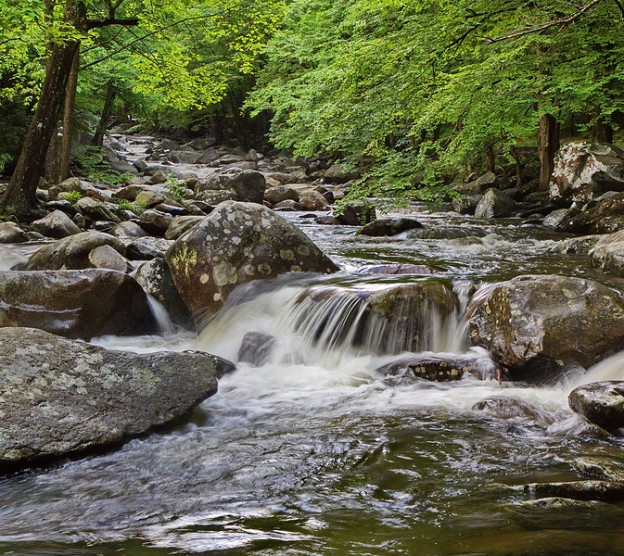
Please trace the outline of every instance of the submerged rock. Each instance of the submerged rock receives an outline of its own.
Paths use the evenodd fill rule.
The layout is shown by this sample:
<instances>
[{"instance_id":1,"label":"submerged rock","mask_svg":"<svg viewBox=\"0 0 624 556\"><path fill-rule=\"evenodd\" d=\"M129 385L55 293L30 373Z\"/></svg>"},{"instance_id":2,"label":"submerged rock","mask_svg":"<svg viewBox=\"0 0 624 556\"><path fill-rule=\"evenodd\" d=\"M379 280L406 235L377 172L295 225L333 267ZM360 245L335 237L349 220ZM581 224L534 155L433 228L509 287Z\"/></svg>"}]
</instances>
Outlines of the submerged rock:
<instances>
[{"instance_id":1,"label":"submerged rock","mask_svg":"<svg viewBox=\"0 0 624 556\"><path fill-rule=\"evenodd\" d=\"M511 370L515 378L531 378L536 371L544 377L551 371L560 369L566 364L575 362L586 368L621 348L624 341L624 302L617 294L602 284L585 279L550 275L545 276L529 275L491 286L486 286L476 293L470 318L470 337L473 343L487 347L495 361Z\"/></svg>"},{"instance_id":2,"label":"submerged rock","mask_svg":"<svg viewBox=\"0 0 624 556\"><path fill-rule=\"evenodd\" d=\"M115 446L130 439L182 418L203 400L217 392L217 378L233 367L230 363L208 354L195 352L138 354L106 350L92 345L60 338L42 331L26 328L5 328L0 330L0 472L35 464L45 464L66 456L90 452Z\"/></svg>"},{"instance_id":3,"label":"submerged rock","mask_svg":"<svg viewBox=\"0 0 624 556\"><path fill-rule=\"evenodd\" d=\"M388 364L376 369L376 372L385 376L411 376L418 379L440 382L458 381L467 376L475 376L480 378L496 375L496 365L492 364L484 366L481 362L474 359L463 358L459 356L451 358L429 355L421 355L417 356L411 356Z\"/></svg>"},{"instance_id":4,"label":"submerged rock","mask_svg":"<svg viewBox=\"0 0 624 556\"><path fill-rule=\"evenodd\" d=\"M614 460L613 458L602 456L594 456L592 457L584 457L578 458L572 462L572 467L582 475L587 478L600 480L613 481L619 481L624 482L624 462Z\"/></svg>"},{"instance_id":5,"label":"submerged rock","mask_svg":"<svg viewBox=\"0 0 624 556\"><path fill-rule=\"evenodd\" d=\"M518 399L505 396L491 396L474 404L472 409L478 411L495 418L502 419L525 418L538 423L547 425L552 423L555 419L546 416L536 408Z\"/></svg>"},{"instance_id":6,"label":"submerged rock","mask_svg":"<svg viewBox=\"0 0 624 556\"><path fill-rule=\"evenodd\" d=\"M270 278L289 272L335 272L337 267L305 234L267 208L257 204L228 201L221 204L206 218L180 237L167 252L166 259L171 270L174 282L185 304L196 316L217 311L237 286L258 278Z\"/></svg>"},{"instance_id":7,"label":"submerged rock","mask_svg":"<svg viewBox=\"0 0 624 556\"><path fill-rule=\"evenodd\" d=\"M249 332L244 337L238 353L238 360L241 362L246 362L256 366L261 366L265 364L271 354L273 348L276 341L275 337L270 335L257 332Z\"/></svg>"},{"instance_id":8,"label":"submerged rock","mask_svg":"<svg viewBox=\"0 0 624 556\"><path fill-rule=\"evenodd\" d=\"M571 408L576 412L584 416L591 422L607 430L613 430L624 427L624 381L602 381L588 384L578 387L569 394L568 401Z\"/></svg>"},{"instance_id":9,"label":"submerged rock","mask_svg":"<svg viewBox=\"0 0 624 556\"><path fill-rule=\"evenodd\" d=\"M124 273L108 270L84 270L80 271L64 271L0 272L0 327L28 327L37 328L62 336L87 340L95 336L108 334L121 335L154 333L156 328L145 293L134 279Z\"/></svg>"},{"instance_id":10,"label":"submerged rock","mask_svg":"<svg viewBox=\"0 0 624 556\"><path fill-rule=\"evenodd\" d=\"M402 263L395 264L366 266L359 270L358 273L371 274L394 275L423 274L433 274L442 270L440 269L436 269L428 265L418 265Z\"/></svg>"},{"instance_id":11,"label":"submerged rock","mask_svg":"<svg viewBox=\"0 0 624 556\"><path fill-rule=\"evenodd\" d=\"M588 480L586 481L579 481L552 483L534 483L523 486L525 491L540 498L545 497L551 497L564 498L578 500L595 500L613 502L618 502L624 500L624 482L608 481Z\"/></svg>"}]
</instances>

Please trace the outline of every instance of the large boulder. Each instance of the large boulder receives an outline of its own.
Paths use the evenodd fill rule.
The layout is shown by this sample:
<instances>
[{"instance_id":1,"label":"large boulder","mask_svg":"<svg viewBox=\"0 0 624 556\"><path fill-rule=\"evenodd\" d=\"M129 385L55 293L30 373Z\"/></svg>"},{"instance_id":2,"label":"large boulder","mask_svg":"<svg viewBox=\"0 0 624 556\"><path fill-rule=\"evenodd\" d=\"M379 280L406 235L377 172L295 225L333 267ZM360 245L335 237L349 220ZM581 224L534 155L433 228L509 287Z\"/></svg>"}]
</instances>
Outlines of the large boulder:
<instances>
[{"instance_id":1,"label":"large boulder","mask_svg":"<svg viewBox=\"0 0 624 556\"><path fill-rule=\"evenodd\" d=\"M592 264L595 268L621 276L624 276L624 230L601 237L590 252Z\"/></svg>"},{"instance_id":2,"label":"large boulder","mask_svg":"<svg viewBox=\"0 0 624 556\"><path fill-rule=\"evenodd\" d=\"M84 269L92 266L89 260L89 255L92 250L103 245L109 245L121 254L125 256L125 246L119 239L108 234L91 231L87 231L64 238L52 244L42 247L32 255L25 266L25 270Z\"/></svg>"},{"instance_id":3,"label":"large boulder","mask_svg":"<svg viewBox=\"0 0 624 556\"><path fill-rule=\"evenodd\" d=\"M559 223L556 228L558 231L582 234L613 233L624 228L624 193L611 193L584 206L580 209L576 208L571 208L566 215Z\"/></svg>"},{"instance_id":4,"label":"large boulder","mask_svg":"<svg viewBox=\"0 0 624 556\"><path fill-rule=\"evenodd\" d=\"M543 374L554 371L569 363L577 363L585 367L590 366L624 345L624 303L620 296L605 286L596 282L575 277L526 275L492 286L487 286L475 294L476 306L471 308L470 327L470 337L473 343L482 345L488 349L496 362L510 369L514 378L532 378L535 372Z\"/></svg>"},{"instance_id":5,"label":"large boulder","mask_svg":"<svg viewBox=\"0 0 624 556\"><path fill-rule=\"evenodd\" d=\"M12 222L0 222L0 243L22 243L28 241L28 237L25 231L16 224Z\"/></svg>"},{"instance_id":6,"label":"large boulder","mask_svg":"<svg viewBox=\"0 0 624 556\"><path fill-rule=\"evenodd\" d=\"M216 392L218 377L232 368L230 363L208 354L195 352L138 354L108 350L84 343L64 339L39 330L24 328L5 328L0 330L0 473L31 465L45 464L70 455L82 454L113 447L156 428L180 420L202 401Z\"/></svg>"},{"instance_id":7,"label":"large boulder","mask_svg":"<svg viewBox=\"0 0 624 556\"><path fill-rule=\"evenodd\" d=\"M196 192L200 193L206 191L230 191L236 201L262 204L264 197L266 186L266 180L263 174L254 170L239 170L231 172L215 174L198 183L196 187Z\"/></svg>"},{"instance_id":8,"label":"large boulder","mask_svg":"<svg viewBox=\"0 0 624 556\"><path fill-rule=\"evenodd\" d=\"M624 381L604 381L587 384L576 388L568 395L569 406L576 412L586 417L590 422L608 430L614 430L624 427Z\"/></svg>"},{"instance_id":9,"label":"large boulder","mask_svg":"<svg viewBox=\"0 0 624 556\"><path fill-rule=\"evenodd\" d=\"M555 158L555 163L550 185L550 196L553 201L572 201L584 203L596 198L606 191L624 191L624 150L610 144L570 143L562 147Z\"/></svg>"},{"instance_id":10,"label":"large boulder","mask_svg":"<svg viewBox=\"0 0 624 556\"><path fill-rule=\"evenodd\" d=\"M479 202L475 210L475 217L484 219L499 218L510 217L516 209L516 203L513 199L503 192L493 188L485 193Z\"/></svg>"},{"instance_id":11,"label":"large boulder","mask_svg":"<svg viewBox=\"0 0 624 556\"><path fill-rule=\"evenodd\" d=\"M70 338L90 339L95 336L110 334L117 335L151 333L157 331L144 291L134 279L124 273L107 270L91 270L73 271L35 271L31 272L15 271L0 272L0 327L32 327Z\"/></svg>"},{"instance_id":12,"label":"large boulder","mask_svg":"<svg viewBox=\"0 0 624 556\"><path fill-rule=\"evenodd\" d=\"M77 234L81 232L80 228L75 224L69 216L60 210L56 210L43 218L32 222L31 228L44 236L58 239Z\"/></svg>"},{"instance_id":13,"label":"large boulder","mask_svg":"<svg viewBox=\"0 0 624 556\"><path fill-rule=\"evenodd\" d=\"M218 310L236 286L258 278L271 278L287 272L335 272L337 267L303 232L278 216L269 209L257 204L228 201L218 206L210 215L179 238L167 252L166 259L171 269L174 282L185 304L195 315Z\"/></svg>"}]
</instances>

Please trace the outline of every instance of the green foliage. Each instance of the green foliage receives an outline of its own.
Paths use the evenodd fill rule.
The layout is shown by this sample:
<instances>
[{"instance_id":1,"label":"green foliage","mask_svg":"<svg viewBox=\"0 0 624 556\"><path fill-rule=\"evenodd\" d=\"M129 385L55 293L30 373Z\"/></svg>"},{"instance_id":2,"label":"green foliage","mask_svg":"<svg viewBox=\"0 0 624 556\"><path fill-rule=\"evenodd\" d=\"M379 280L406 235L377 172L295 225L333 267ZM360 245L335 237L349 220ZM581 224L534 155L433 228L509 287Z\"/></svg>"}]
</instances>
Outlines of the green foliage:
<instances>
[{"instance_id":1,"label":"green foliage","mask_svg":"<svg viewBox=\"0 0 624 556\"><path fill-rule=\"evenodd\" d=\"M141 215L145 211L147 207L143 202L137 201L132 202L128 200L124 199L117 199L116 202L120 209L125 210L131 211L137 215Z\"/></svg>"},{"instance_id":2,"label":"green foliage","mask_svg":"<svg viewBox=\"0 0 624 556\"><path fill-rule=\"evenodd\" d=\"M80 191L71 191L64 193L63 198L63 199L69 201L72 205L79 201L80 199L84 197L84 193Z\"/></svg>"},{"instance_id":3,"label":"green foliage","mask_svg":"<svg viewBox=\"0 0 624 556\"><path fill-rule=\"evenodd\" d=\"M185 183L178 183L176 179L169 174L165 183L165 187L168 189L175 201L181 204L185 201L183 191L185 187Z\"/></svg>"},{"instance_id":4,"label":"green foliage","mask_svg":"<svg viewBox=\"0 0 624 556\"><path fill-rule=\"evenodd\" d=\"M86 179L95 183L102 183L114 185L126 183L133 177L128 173L119 173L114 170L106 159L105 150L98 147L79 147L74 155L74 161Z\"/></svg>"}]
</instances>

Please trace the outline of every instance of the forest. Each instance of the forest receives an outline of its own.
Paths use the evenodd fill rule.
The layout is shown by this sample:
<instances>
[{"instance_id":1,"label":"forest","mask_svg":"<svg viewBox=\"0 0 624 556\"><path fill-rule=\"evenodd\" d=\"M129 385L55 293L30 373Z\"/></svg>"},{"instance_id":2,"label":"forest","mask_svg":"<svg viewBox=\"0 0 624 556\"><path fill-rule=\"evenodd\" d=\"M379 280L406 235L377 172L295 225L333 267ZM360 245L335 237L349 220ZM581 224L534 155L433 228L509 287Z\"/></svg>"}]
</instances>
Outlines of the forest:
<instances>
[{"instance_id":1,"label":"forest","mask_svg":"<svg viewBox=\"0 0 624 556\"><path fill-rule=\"evenodd\" d=\"M219 142L250 147L283 149L302 157L325 157L359 169L361 177L350 190L352 197L371 195L431 199L449 194L451 185L477 172L499 168L514 174L519 183L535 178L546 189L560 142L570 137L612 142L622 123L622 78L624 5L619 0L507 2L480 1L312 0L211 0L155 2L136 0L35 0L19 3L0 0L0 167L10 181L0 202L5 213L27 219L36 206L35 190L42 176L53 183L69 177L71 164L86 160L101 143L105 128L114 124L170 136L213 134Z\"/></svg>"}]
</instances>

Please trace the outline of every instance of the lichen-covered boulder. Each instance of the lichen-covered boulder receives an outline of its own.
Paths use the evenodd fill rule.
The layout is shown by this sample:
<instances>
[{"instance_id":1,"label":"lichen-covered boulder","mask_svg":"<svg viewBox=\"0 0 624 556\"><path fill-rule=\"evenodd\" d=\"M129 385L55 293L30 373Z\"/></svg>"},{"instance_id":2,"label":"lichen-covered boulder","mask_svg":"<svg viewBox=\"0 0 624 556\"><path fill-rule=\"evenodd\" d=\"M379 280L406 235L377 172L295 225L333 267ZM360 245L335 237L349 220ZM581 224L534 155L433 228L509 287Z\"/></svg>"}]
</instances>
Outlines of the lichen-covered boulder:
<instances>
[{"instance_id":1,"label":"lichen-covered boulder","mask_svg":"<svg viewBox=\"0 0 624 556\"><path fill-rule=\"evenodd\" d=\"M256 204L228 201L221 204L206 218L180 237L167 252L166 259L172 272L173 280L185 304L196 316L217 311L236 286L260 278L269 278L290 272L335 272L337 267L302 231L278 216L268 208Z\"/></svg>"},{"instance_id":2,"label":"lichen-covered boulder","mask_svg":"<svg viewBox=\"0 0 624 556\"><path fill-rule=\"evenodd\" d=\"M232 368L231 363L208 354L195 352L138 354L108 350L84 343L64 339L39 330L24 328L0 328L0 473L31 465L45 464L66 456L87 453L119 445L125 441L182 418L203 400L216 392L218 377Z\"/></svg>"},{"instance_id":3,"label":"lichen-covered boulder","mask_svg":"<svg viewBox=\"0 0 624 556\"><path fill-rule=\"evenodd\" d=\"M70 338L89 339L93 337L108 334L121 335L151 333L156 332L156 326L144 291L136 281L126 274L113 270L92 270L76 271L35 271L31 272L15 271L0 272L0 327L32 327Z\"/></svg>"},{"instance_id":4,"label":"lichen-covered boulder","mask_svg":"<svg viewBox=\"0 0 624 556\"><path fill-rule=\"evenodd\" d=\"M550 184L550 196L552 201L573 201L585 203L607 191L624 191L624 150L610 144L568 143L562 147L555 158L554 169Z\"/></svg>"},{"instance_id":5,"label":"lichen-covered boulder","mask_svg":"<svg viewBox=\"0 0 624 556\"><path fill-rule=\"evenodd\" d=\"M108 245L125 256L125 246L119 239L105 233L91 231L87 231L64 238L52 244L42 247L32 255L26 264L25 269L30 270L86 269L90 268L89 255L92 250L103 245Z\"/></svg>"},{"instance_id":6,"label":"lichen-covered boulder","mask_svg":"<svg viewBox=\"0 0 624 556\"><path fill-rule=\"evenodd\" d=\"M470 337L473 343L487 347L495 361L511 370L514 378L528 378L536 372L545 374L559 369L565 364L575 362L585 367L592 365L616 350L620 349L624 342L624 303L620 296L605 286L596 282L579 278L550 275L524 275L503 283L486 286L476 293L470 319Z\"/></svg>"},{"instance_id":7,"label":"lichen-covered boulder","mask_svg":"<svg viewBox=\"0 0 624 556\"><path fill-rule=\"evenodd\" d=\"M568 401L571 408L576 412L586 417L588 421L607 430L612 430L624 427L624 381L604 381L587 384L577 387L569 394Z\"/></svg>"}]
</instances>

